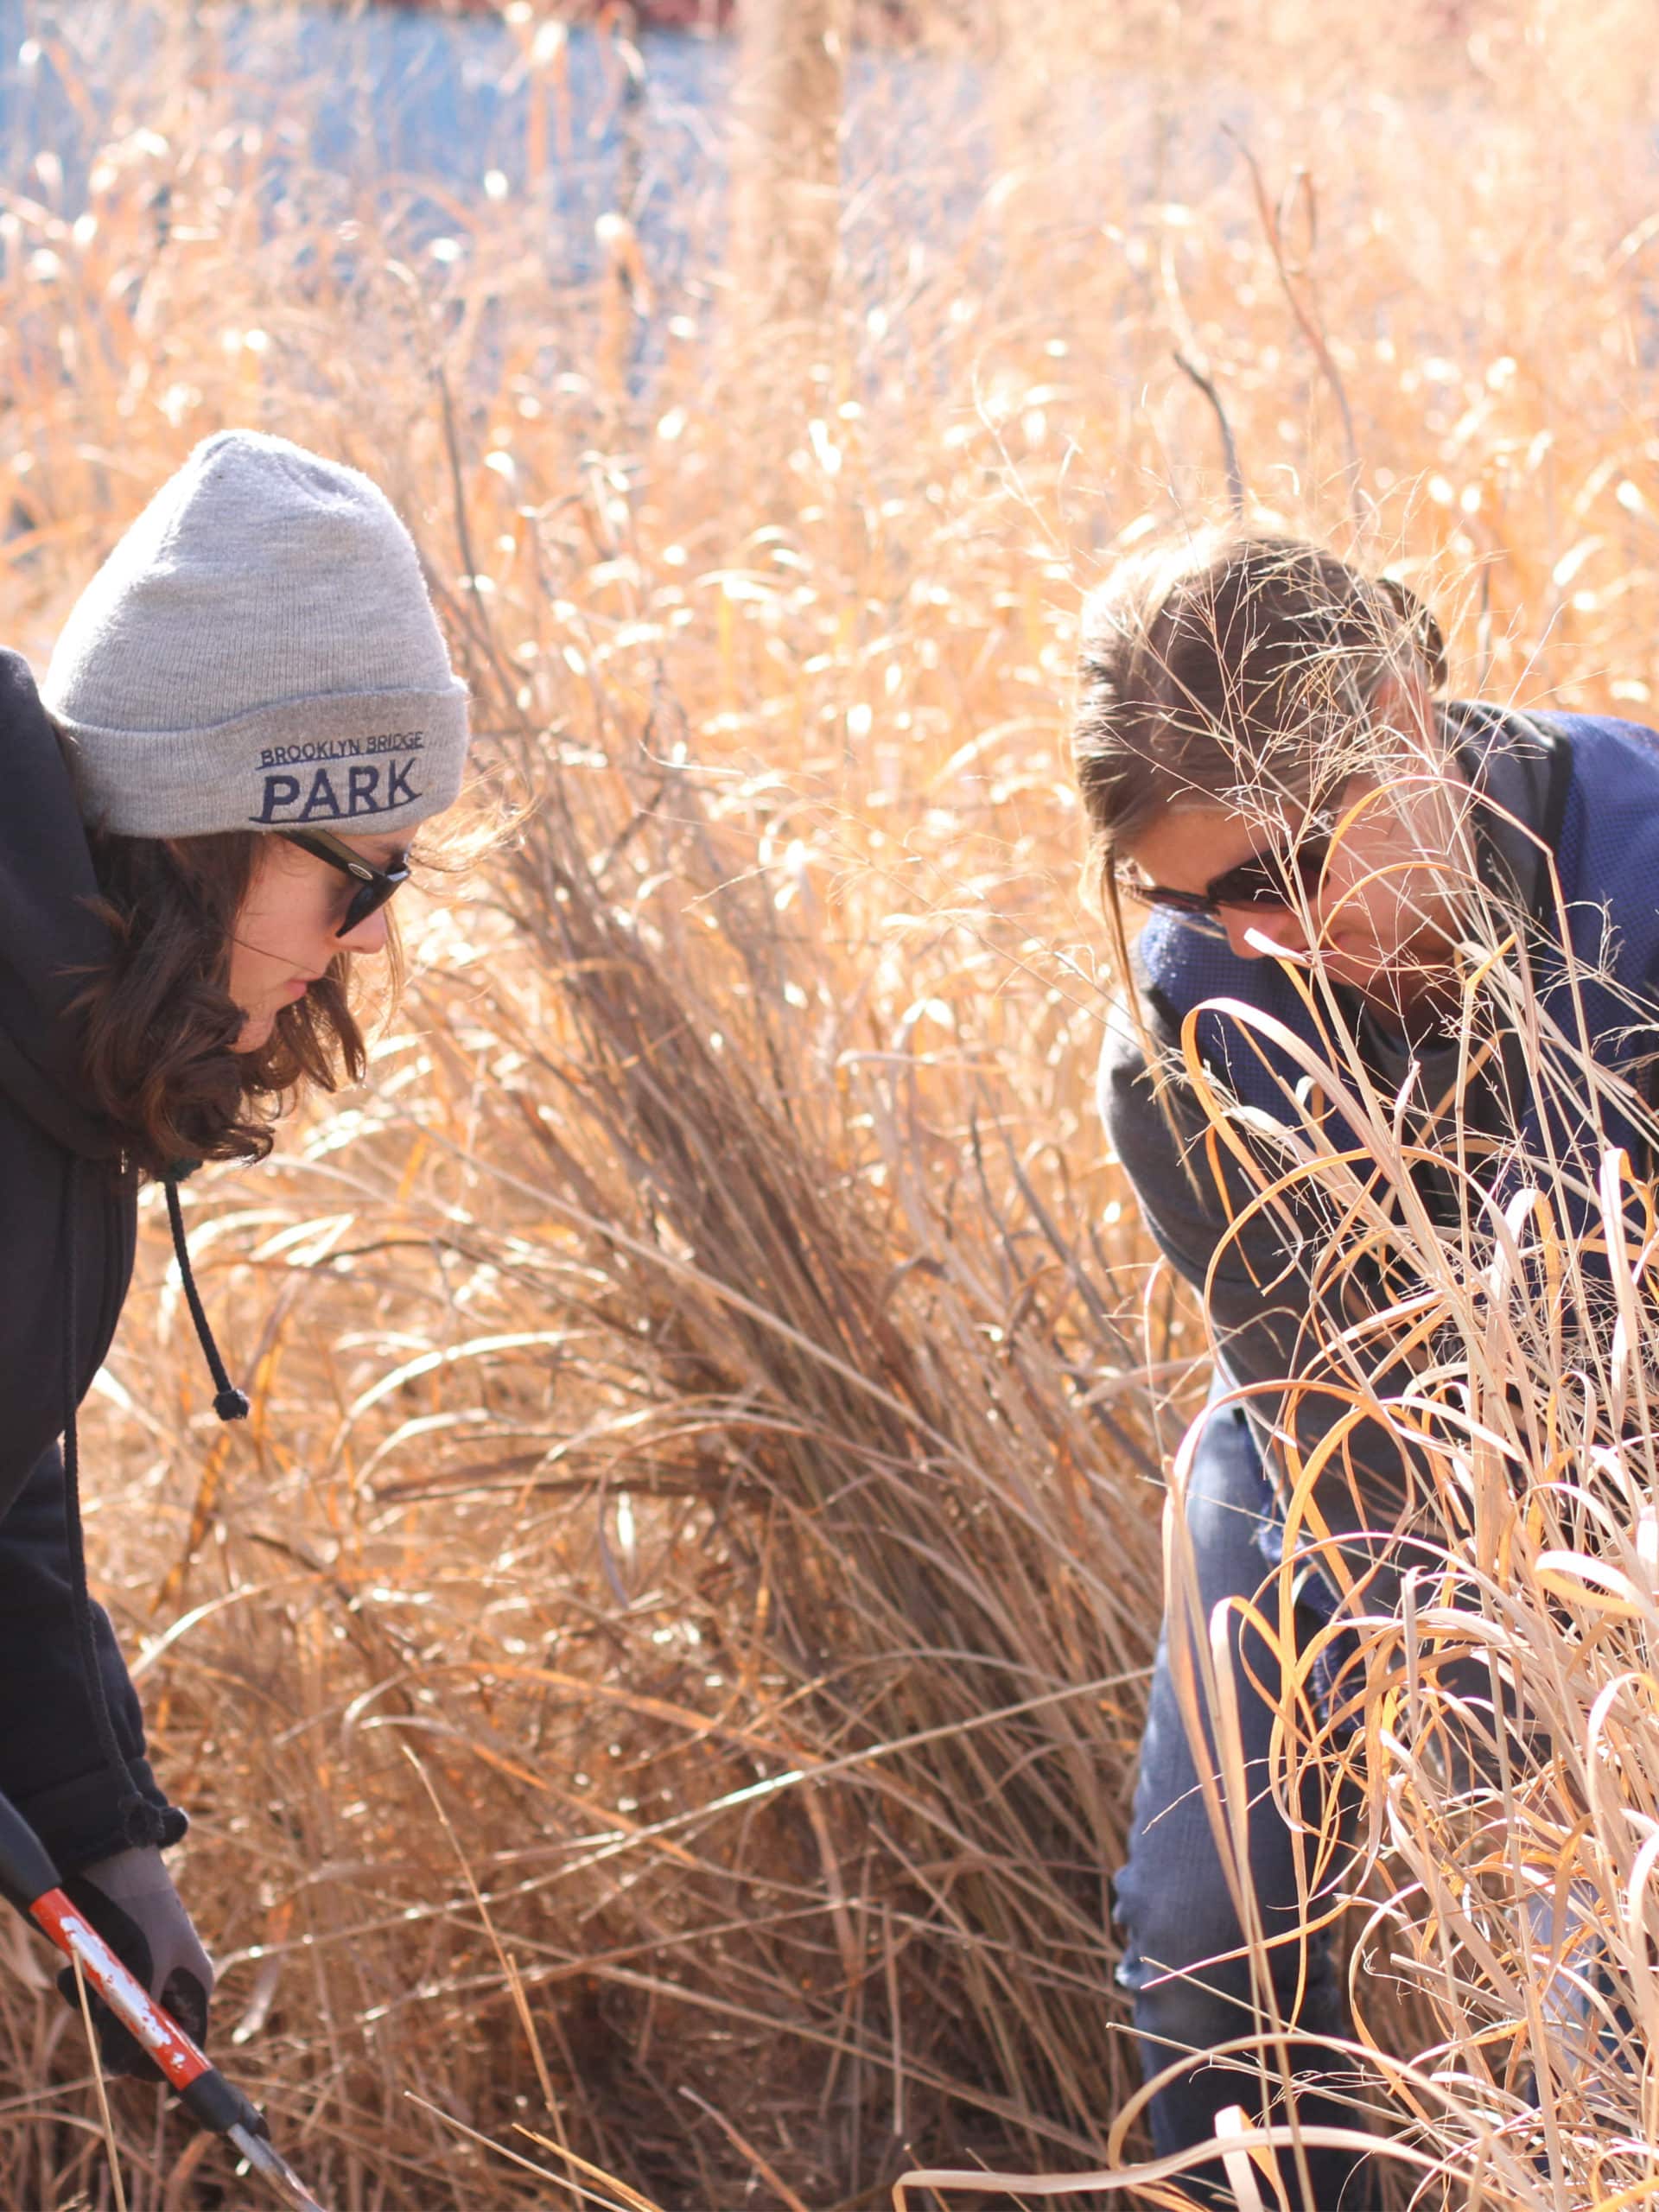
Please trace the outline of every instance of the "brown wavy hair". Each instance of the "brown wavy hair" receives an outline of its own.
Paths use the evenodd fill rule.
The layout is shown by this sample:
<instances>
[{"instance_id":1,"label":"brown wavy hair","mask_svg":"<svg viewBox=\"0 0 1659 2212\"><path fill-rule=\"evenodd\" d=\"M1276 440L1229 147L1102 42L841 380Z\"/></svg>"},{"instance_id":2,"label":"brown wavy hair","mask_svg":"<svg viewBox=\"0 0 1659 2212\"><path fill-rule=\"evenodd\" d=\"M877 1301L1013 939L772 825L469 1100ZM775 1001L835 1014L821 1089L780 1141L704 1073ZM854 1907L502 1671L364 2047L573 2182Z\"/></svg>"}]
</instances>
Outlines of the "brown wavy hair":
<instances>
[{"instance_id":1,"label":"brown wavy hair","mask_svg":"<svg viewBox=\"0 0 1659 2212\"><path fill-rule=\"evenodd\" d=\"M1445 642L1434 614L1397 580L1367 575L1319 544L1275 533L1217 527L1185 534L1123 559L1084 607L1072 751L1087 829L1086 875L1100 899L1119 976L1134 973L1116 867L1123 849L1163 812L1206 803L1249 815L1285 798L1316 804L1358 771L1376 767L1388 737L1372 726L1371 702L1383 676L1414 672L1438 694L1448 681Z\"/></svg>"},{"instance_id":2,"label":"brown wavy hair","mask_svg":"<svg viewBox=\"0 0 1659 2212\"><path fill-rule=\"evenodd\" d=\"M1125 559L1084 607L1072 751L1090 832L1102 864L1165 810L1205 803L1246 810L1268 795L1304 798L1376 760L1370 702L1382 677L1413 669L1437 692L1446 683L1446 645L1433 613L1394 578L1368 576L1319 544L1267 532L1209 531L1187 535Z\"/></svg>"},{"instance_id":3,"label":"brown wavy hair","mask_svg":"<svg viewBox=\"0 0 1659 2212\"><path fill-rule=\"evenodd\" d=\"M84 1035L84 1066L92 1101L114 1124L134 1165L156 1177L188 1162L262 1159L271 1147L273 1125L293 1095L308 1084L327 1092L361 1077L367 1059L364 1036L351 1001L352 955L341 953L301 1000L279 1010L268 1042L251 1054L232 1050L245 1018L228 994L232 925L252 881L261 848L259 832L237 831L172 840L88 833L100 894L99 910L115 938L115 956L76 1001ZM395 937L388 944L394 988L397 968Z\"/></svg>"}]
</instances>

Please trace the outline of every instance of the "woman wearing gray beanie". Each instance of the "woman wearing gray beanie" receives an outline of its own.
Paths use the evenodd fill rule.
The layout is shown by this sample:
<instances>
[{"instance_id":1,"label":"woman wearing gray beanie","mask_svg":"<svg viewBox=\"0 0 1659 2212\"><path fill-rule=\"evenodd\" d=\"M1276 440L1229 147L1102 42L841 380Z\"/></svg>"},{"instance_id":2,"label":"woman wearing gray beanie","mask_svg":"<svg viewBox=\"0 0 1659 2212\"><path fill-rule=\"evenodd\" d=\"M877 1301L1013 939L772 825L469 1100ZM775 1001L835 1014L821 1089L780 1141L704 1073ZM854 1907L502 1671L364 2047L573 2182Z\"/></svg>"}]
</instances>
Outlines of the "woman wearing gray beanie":
<instances>
[{"instance_id":1,"label":"woman wearing gray beanie","mask_svg":"<svg viewBox=\"0 0 1659 2212\"><path fill-rule=\"evenodd\" d=\"M130 527L71 612L39 693L21 658L0 652L0 1198L8 1263L0 1293L0 1789L36 1828L80 1909L198 2040L204 2034L213 1972L160 1856L187 1826L150 1772L137 1701L105 1613L86 1595L79 1510L76 1408L106 1354L131 1274L139 1179L163 1180L188 1303L226 1420L248 1410L220 1362L189 1268L175 1185L199 1161L262 1157L278 1113L300 1089L360 1077L366 1054L352 1006L353 956L388 949L387 899L406 878L410 835L457 796L468 739L466 689L454 677L409 532L369 479L277 438L232 430L200 445ZM106 2069L156 2077L151 2063L106 2014L99 2024Z\"/></svg>"}]
</instances>

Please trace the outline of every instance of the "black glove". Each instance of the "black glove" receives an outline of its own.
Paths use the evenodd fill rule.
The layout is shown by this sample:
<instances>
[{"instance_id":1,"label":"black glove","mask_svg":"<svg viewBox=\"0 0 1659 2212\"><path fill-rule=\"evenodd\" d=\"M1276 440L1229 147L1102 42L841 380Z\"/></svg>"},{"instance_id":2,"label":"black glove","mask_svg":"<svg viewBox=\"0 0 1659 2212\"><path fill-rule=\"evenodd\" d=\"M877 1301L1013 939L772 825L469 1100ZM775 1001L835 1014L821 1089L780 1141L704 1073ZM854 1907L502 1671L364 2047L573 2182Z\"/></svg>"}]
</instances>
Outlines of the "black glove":
<instances>
[{"instance_id":1,"label":"black glove","mask_svg":"<svg viewBox=\"0 0 1659 2212\"><path fill-rule=\"evenodd\" d=\"M197 2045L205 2045L214 1970L156 1848L130 1848L93 1862L62 1883L69 1901ZM89 1985L88 1994L104 2072L153 2082L163 2079L159 2069ZM73 1967L66 1967L57 1977L58 1988L68 2004L79 2012L79 2001Z\"/></svg>"}]
</instances>

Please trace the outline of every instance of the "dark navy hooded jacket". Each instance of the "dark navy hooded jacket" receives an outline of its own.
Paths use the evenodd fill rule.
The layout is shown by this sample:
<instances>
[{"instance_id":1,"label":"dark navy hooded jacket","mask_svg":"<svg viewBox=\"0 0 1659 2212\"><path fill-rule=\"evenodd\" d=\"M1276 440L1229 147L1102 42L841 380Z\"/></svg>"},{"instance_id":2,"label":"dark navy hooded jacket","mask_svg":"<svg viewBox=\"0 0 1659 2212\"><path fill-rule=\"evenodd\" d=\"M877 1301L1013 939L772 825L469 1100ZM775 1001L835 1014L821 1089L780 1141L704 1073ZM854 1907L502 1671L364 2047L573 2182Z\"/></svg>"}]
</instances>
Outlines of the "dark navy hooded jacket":
<instances>
[{"instance_id":1,"label":"dark navy hooded jacket","mask_svg":"<svg viewBox=\"0 0 1659 2212\"><path fill-rule=\"evenodd\" d=\"M19 1807L66 1872L134 1842L172 1843L187 1824L157 1788L147 1761L139 1704L103 1610L91 1608L91 1649L83 1648L74 1596L79 1541L69 1520L61 1439L109 1347L132 1274L137 1185L113 1131L88 1105L71 1003L111 952L108 930L90 907L98 889L71 779L24 662L0 650L0 1789ZM88 1677L95 1664L123 1766L112 1766Z\"/></svg>"}]
</instances>

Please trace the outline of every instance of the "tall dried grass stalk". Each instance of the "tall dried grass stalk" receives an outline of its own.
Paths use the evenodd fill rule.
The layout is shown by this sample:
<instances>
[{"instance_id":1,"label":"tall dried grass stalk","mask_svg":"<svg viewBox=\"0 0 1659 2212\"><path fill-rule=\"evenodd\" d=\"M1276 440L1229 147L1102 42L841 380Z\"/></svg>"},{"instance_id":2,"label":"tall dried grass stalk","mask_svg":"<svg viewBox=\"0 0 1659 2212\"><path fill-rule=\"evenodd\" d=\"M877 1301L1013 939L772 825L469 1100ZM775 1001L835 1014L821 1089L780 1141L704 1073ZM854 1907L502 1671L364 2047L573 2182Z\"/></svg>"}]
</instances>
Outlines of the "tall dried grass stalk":
<instances>
[{"instance_id":1,"label":"tall dried grass stalk","mask_svg":"<svg viewBox=\"0 0 1659 2212\"><path fill-rule=\"evenodd\" d=\"M749 321L757 343L787 343L796 325L809 347L831 296L840 231L840 129L843 108L844 49L851 29L849 0L752 0L743 10L732 118L734 241L730 277L736 314Z\"/></svg>"}]
</instances>

